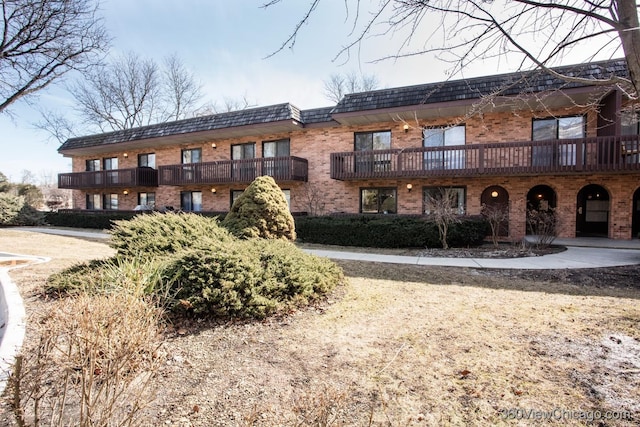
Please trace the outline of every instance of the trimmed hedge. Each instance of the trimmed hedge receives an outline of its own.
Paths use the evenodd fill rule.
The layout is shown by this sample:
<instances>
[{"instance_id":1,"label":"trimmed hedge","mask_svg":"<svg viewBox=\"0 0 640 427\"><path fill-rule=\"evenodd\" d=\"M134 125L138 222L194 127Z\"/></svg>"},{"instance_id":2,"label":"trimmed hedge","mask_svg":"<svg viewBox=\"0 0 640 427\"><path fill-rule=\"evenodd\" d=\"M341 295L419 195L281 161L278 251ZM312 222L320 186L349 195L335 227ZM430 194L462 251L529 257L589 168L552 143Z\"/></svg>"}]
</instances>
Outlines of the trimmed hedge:
<instances>
[{"instance_id":1,"label":"trimmed hedge","mask_svg":"<svg viewBox=\"0 0 640 427\"><path fill-rule=\"evenodd\" d=\"M338 216L306 217L296 217L296 229L298 237L302 242L344 246L399 248L412 247L441 247L438 231L435 224L424 217L414 216L342 215ZM450 247L464 247L480 245L489 231L489 224L481 217L463 217L460 223L452 224L449 229L448 242Z\"/></svg>"}]
</instances>

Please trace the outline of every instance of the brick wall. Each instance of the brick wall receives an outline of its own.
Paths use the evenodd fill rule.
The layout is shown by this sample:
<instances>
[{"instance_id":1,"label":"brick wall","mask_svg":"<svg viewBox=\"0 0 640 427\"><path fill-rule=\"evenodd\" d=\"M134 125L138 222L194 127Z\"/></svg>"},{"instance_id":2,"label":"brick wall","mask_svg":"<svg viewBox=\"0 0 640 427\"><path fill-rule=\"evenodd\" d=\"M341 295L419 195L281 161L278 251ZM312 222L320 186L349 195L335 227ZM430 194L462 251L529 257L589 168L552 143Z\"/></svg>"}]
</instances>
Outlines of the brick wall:
<instances>
[{"instance_id":1,"label":"brick wall","mask_svg":"<svg viewBox=\"0 0 640 427\"><path fill-rule=\"evenodd\" d=\"M457 178L378 179L369 181L338 181L330 178L330 153L354 151L354 132L391 130L393 148L422 147L422 126L439 126L457 123L459 119L436 119L411 123L408 132L403 131L403 123L390 118L388 122L364 126L340 126L312 127L287 134L271 134L231 139L220 139L198 143L159 147L155 149L126 150L127 158L122 150L102 153L98 156L79 157L73 158L73 172L85 171L85 160L91 158L118 157L120 169L137 167L138 154L156 152L156 166L181 164L181 149L201 147L203 162L231 159L231 144L256 142L256 157L262 157L262 142L283 138L290 138L291 155L306 158L309 166L308 183L298 182L279 183L282 188L291 190L291 210L295 212L310 210L304 198L305 188L313 187L324 201L324 213L355 213L360 211L360 189L374 187L396 187L398 196L397 205L399 214L419 214L423 211L422 188L428 186L461 186L466 188L466 212L474 216L480 213L482 192L489 186L501 186L509 193L510 207L509 240L519 240L525 234L527 194L535 185L547 185L555 191L560 219L560 236L574 238L576 230L577 197L580 189L589 184L599 184L610 194L609 237L624 239L631 238L631 218L633 193L640 185L640 174L624 174L532 176ZM533 113L487 113L465 119L467 144L497 142L530 141ZM133 209L137 203L137 192L156 192L156 205L180 207L180 191L201 191L203 195L203 209L209 211L224 211L229 210L232 190L241 190L246 186L238 184L217 184L205 186L163 186L156 188L131 188L125 197L122 189L118 189L120 209ZM596 136L596 113L587 112L587 136ZM76 190L73 199L75 208L85 208L85 192ZM586 112L575 109L553 112L559 116ZM409 193L405 187L411 183L414 189ZM211 148L214 141L217 148Z\"/></svg>"}]
</instances>

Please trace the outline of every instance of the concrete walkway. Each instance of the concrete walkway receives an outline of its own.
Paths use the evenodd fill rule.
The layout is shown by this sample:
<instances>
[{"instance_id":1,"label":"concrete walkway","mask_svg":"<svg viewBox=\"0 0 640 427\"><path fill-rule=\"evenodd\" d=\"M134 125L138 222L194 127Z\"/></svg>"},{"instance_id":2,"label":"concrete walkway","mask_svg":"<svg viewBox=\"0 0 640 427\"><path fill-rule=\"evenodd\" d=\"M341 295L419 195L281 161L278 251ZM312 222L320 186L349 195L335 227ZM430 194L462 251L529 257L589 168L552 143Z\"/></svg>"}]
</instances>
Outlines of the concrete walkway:
<instances>
[{"instance_id":1,"label":"concrete walkway","mask_svg":"<svg viewBox=\"0 0 640 427\"><path fill-rule=\"evenodd\" d=\"M508 258L504 259L478 258L454 258L411 256L386 255L336 250L323 250L305 249L308 253L333 259L378 262L386 263L441 266L498 269L568 269L610 267L640 264L640 240L615 240L603 238L576 238L572 239L556 239L553 244L566 246L567 250L560 253L534 257ZM32 232L36 232L84 238L107 239L109 235L103 231L80 229L76 230L72 229L45 227L17 227L12 229ZM533 240L536 236L528 236L527 239Z\"/></svg>"}]
</instances>

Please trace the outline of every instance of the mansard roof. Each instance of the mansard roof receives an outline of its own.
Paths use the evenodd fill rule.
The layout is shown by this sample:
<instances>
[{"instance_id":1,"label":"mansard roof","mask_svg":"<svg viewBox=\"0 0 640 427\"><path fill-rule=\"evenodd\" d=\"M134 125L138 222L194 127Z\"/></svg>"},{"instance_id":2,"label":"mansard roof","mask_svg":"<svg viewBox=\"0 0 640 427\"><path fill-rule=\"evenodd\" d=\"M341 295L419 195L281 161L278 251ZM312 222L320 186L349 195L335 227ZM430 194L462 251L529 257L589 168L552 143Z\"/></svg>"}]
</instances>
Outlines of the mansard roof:
<instances>
[{"instance_id":1,"label":"mansard roof","mask_svg":"<svg viewBox=\"0 0 640 427\"><path fill-rule=\"evenodd\" d=\"M390 119L392 113L412 114L421 109L420 117L454 115L463 111L459 105L468 105L484 96L496 93L503 97L559 90L566 91L595 86L583 81L566 81L539 70L530 72L520 72L386 89L345 95L336 106L302 110L289 103L260 107L157 124L124 130L68 139L57 151L65 154L90 152L99 147L103 151L113 143L139 148L180 143L193 143L215 139L292 132L306 127L333 126L340 124L361 124ZM588 80L602 80L612 76L629 77L625 59L613 60L553 68L561 74Z\"/></svg>"}]
</instances>

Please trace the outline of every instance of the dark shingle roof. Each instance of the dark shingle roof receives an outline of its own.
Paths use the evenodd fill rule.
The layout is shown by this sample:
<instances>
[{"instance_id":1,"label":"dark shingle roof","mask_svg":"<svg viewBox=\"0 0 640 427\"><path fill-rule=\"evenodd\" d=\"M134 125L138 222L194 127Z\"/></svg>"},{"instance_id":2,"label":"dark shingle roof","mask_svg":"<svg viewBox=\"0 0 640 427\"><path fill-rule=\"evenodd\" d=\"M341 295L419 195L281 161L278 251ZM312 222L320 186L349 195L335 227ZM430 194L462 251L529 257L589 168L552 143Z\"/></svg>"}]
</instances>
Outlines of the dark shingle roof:
<instances>
[{"instance_id":1,"label":"dark shingle roof","mask_svg":"<svg viewBox=\"0 0 640 427\"><path fill-rule=\"evenodd\" d=\"M313 109L303 110L301 112L301 119L304 124L310 124L332 122L331 113L335 106L330 107L326 107Z\"/></svg>"},{"instance_id":2,"label":"dark shingle roof","mask_svg":"<svg viewBox=\"0 0 640 427\"><path fill-rule=\"evenodd\" d=\"M58 151L62 151L108 144L141 140L173 135L177 135L251 125L264 124L282 121L293 120L301 122L301 113L299 109L291 104L286 103L276 105L243 110L156 124L142 127L112 132L69 139L62 144Z\"/></svg>"},{"instance_id":3,"label":"dark shingle roof","mask_svg":"<svg viewBox=\"0 0 640 427\"><path fill-rule=\"evenodd\" d=\"M336 106L332 112L334 114L402 107L443 102L477 99L483 96L499 92L503 96L540 92L550 90L564 89L589 86L587 83L569 82L562 80L540 70L531 72L521 72L458 80L365 92L361 93L347 94ZM627 77L628 73L625 60L613 60L553 68L564 75L595 80L604 79L612 75Z\"/></svg>"}]
</instances>

